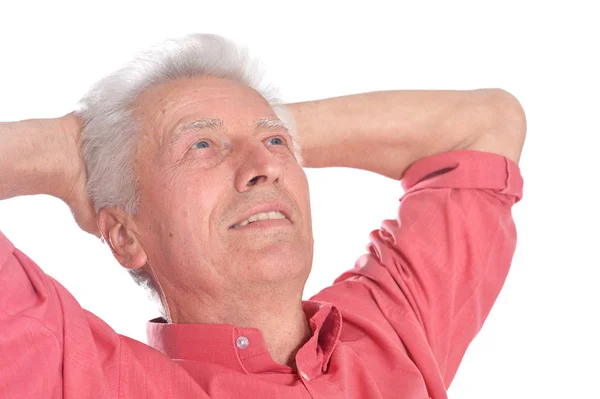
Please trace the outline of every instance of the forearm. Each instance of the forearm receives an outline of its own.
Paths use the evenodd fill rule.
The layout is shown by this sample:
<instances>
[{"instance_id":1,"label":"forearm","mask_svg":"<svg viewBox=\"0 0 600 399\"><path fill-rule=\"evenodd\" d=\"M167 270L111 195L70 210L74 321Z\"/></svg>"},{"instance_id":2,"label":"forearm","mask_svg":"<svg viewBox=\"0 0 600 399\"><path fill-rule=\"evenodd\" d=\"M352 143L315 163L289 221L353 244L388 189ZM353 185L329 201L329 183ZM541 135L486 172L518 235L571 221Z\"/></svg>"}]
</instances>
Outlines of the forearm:
<instances>
[{"instance_id":1,"label":"forearm","mask_svg":"<svg viewBox=\"0 0 600 399\"><path fill-rule=\"evenodd\" d=\"M459 149L486 149L473 146L483 135L505 124L509 108L514 108L508 93L497 88L467 91L392 91L367 93L287 105L294 119L305 167L322 167L337 166L364 169L396 179L400 179L408 167L414 162L426 156Z\"/></svg>"},{"instance_id":2,"label":"forearm","mask_svg":"<svg viewBox=\"0 0 600 399\"><path fill-rule=\"evenodd\" d=\"M35 119L25 121L0 123L0 200L22 195L43 194L62 196L61 186L57 183L61 180L61 163L66 162L61 156L67 152L65 146L69 145L66 137L63 133L63 127L59 119Z\"/></svg>"}]
</instances>

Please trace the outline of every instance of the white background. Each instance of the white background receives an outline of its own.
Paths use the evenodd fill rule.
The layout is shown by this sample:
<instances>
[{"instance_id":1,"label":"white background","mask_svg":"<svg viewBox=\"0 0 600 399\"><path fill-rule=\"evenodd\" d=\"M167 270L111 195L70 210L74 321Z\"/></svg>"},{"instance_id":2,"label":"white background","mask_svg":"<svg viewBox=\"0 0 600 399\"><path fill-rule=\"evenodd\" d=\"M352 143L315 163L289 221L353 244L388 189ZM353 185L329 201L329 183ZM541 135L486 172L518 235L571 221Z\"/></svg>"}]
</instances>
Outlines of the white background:
<instances>
[{"instance_id":1,"label":"white background","mask_svg":"<svg viewBox=\"0 0 600 399\"><path fill-rule=\"evenodd\" d=\"M468 351L449 392L451 398L600 398L597 381L600 377L599 274L600 217L599 194L599 46L598 13L586 2L491 2L360 2L361 5L278 1L269 3L255 0L238 4L222 1L164 2L157 6L147 2L2 2L0 6L0 121L65 115L92 83L129 59L133 52L166 38L196 32L218 33L248 46L261 59L286 100L292 102L368 91L394 89L467 89L498 87L511 91L522 103L528 119L528 137L520 165L525 181L525 198L513 208L520 238L510 275L488 321ZM119 332L145 342L145 322L158 315L152 304L114 260L107 247L78 229L65 205L51 197L33 196L0 202L0 229L47 272L70 290L83 307L98 315ZM401 192L399 183L367 172L345 169L309 170L315 237L315 259L305 298L329 284L363 252L369 232L378 227L382 219L394 217Z\"/></svg>"}]
</instances>

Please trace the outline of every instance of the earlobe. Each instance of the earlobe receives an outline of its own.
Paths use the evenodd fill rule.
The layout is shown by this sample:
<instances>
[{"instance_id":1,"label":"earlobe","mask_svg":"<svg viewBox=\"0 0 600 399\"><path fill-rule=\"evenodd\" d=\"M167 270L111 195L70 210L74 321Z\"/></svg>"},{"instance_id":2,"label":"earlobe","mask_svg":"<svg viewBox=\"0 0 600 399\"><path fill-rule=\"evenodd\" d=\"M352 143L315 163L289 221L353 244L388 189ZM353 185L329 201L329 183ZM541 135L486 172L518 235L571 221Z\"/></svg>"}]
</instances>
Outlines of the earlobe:
<instances>
[{"instance_id":1,"label":"earlobe","mask_svg":"<svg viewBox=\"0 0 600 399\"><path fill-rule=\"evenodd\" d=\"M100 210L98 217L98 224L102 234L105 238L114 256L121 265L129 269L136 269L145 265L147 261L147 256L134 232L126 227L126 222L127 216L118 210L108 209L105 208Z\"/></svg>"},{"instance_id":2,"label":"earlobe","mask_svg":"<svg viewBox=\"0 0 600 399\"><path fill-rule=\"evenodd\" d=\"M147 260L147 256L144 251L141 247L139 241L135 238L131 238L131 236L128 236L127 243L125 247L125 252L127 253L127 257L124 262L120 262L123 266L129 269L136 269L142 267L146 264ZM122 230L126 229L121 225Z\"/></svg>"}]
</instances>

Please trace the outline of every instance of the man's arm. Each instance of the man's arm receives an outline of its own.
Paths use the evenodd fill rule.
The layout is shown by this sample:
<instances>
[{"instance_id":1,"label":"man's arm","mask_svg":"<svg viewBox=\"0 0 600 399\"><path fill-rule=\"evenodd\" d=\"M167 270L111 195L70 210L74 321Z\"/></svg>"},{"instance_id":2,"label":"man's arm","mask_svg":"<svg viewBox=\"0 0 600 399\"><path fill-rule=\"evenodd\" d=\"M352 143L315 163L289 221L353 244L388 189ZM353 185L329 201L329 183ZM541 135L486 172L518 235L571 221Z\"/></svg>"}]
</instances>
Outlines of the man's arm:
<instances>
[{"instance_id":1,"label":"man's arm","mask_svg":"<svg viewBox=\"0 0 600 399\"><path fill-rule=\"evenodd\" d=\"M70 114L61 118L28 120L17 122L0 123L0 200L6 199L22 195L47 194L61 199L69 205L80 227L93 234L98 234L95 218L95 213L85 189L85 169L80 154L80 145L79 140L80 126L78 120Z\"/></svg>"},{"instance_id":2,"label":"man's arm","mask_svg":"<svg viewBox=\"0 0 600 399\"><path fill-rule=\"evenodd\" d=\"M209 397L206 393L188 374L162 354L136 341L119 335L102 320L83 309L69 291L40 268L37 264L18 249L0 232L0 398L57 398L62 397L89 398L144 397L156 396L163 392L165 397ZM64 200L74 212L81 227L85 228L81 221L90 220L89 231L95 228L93 209L86 196L76 194L84 191L83 167L78 152L79 124L72 115L56 119L33 120L11 123L0 123L0 200L22 195L49 194ZM158 377L169 374L169 380L161 385Z\"/></svg>"},{"instance_id":3,"label":"man's arm","mask_svg":"<svg viewBox=\"0 0 600 399\"><path fill-rule=\"evenodd\" d=\"M525 137L526 125L525 115L518 99L502 89L482 89L467 91L395 91L375 92L286 105L293 116L305 167L324 167L337 166L364 169L395 179L400 179L411 164L424 157L448 151L469 149L496 153L518 162Z\"/></svg>"},{"instance_id":4,"label":"man's arm","mask_svg":"<svg viewBox=\"0 0 600 399\"><path fill-rule=\"evenodd\" d=\"M522 179L517 165L525 135L525 118L521 106L513 96L503 90L488 89L470 92L452 91L418 91L371 93L291 105L306 167L344 166L365 169L402 181L404 192L396 218L384 221L379 229L371 232L367 253L358 259L354 268L341 275L334 284L312 298L334 303L345 316L345 333L352 337L368 335L375 345L397 343L398 352L391 351L371 360L386 363L399 361L406 351L422 375L431 397L443 397L469 344L481 328L506 278L516 245L516 231L511 212L512 205L521 198ZM380 380L385 387L402 376L395 370L392 376L381 373ZM377 351L364 352L365 359Z\"/></svg>"}]
</instances>

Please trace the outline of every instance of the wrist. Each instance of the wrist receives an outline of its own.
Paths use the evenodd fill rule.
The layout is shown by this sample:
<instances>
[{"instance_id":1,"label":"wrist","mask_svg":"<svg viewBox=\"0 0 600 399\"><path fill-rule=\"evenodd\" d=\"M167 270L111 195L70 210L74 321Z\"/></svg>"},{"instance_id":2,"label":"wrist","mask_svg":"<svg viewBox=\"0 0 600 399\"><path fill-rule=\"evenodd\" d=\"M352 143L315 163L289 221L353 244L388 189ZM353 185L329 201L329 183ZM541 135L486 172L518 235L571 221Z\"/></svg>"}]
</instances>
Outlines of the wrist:
<instances>
[{"instance_id":1,"label":"wrist","mask_svg":"<svg viewBox=\"0 0 600 399\"><path fill-rule=\"evenodd\" d=\"M60 196L63 190L61 180L63 173L63 160L66 150L66 142L61 125L60 119L34 119L0 124L0 135L3 147L0 151L0 199L9 198L22 195L47 194L55 196Z\"/></svg>"},{"instance_id":2,"label":"wrist","mask_svg":"<svg viewBox=\"0 0 600 399\"><path fill-rule=\"evenodd\" d=\"M61 199L69 204L73 197L79 195L75 190L83 180L85 185L85 168L82 159L80 138L81 124L73 112L62 117L50 120L49 119L50 127L55 135L56 153L56 157L50 171L50 175L55 181L55 186L49 194Z\"/></svg>"}]
</instances>

